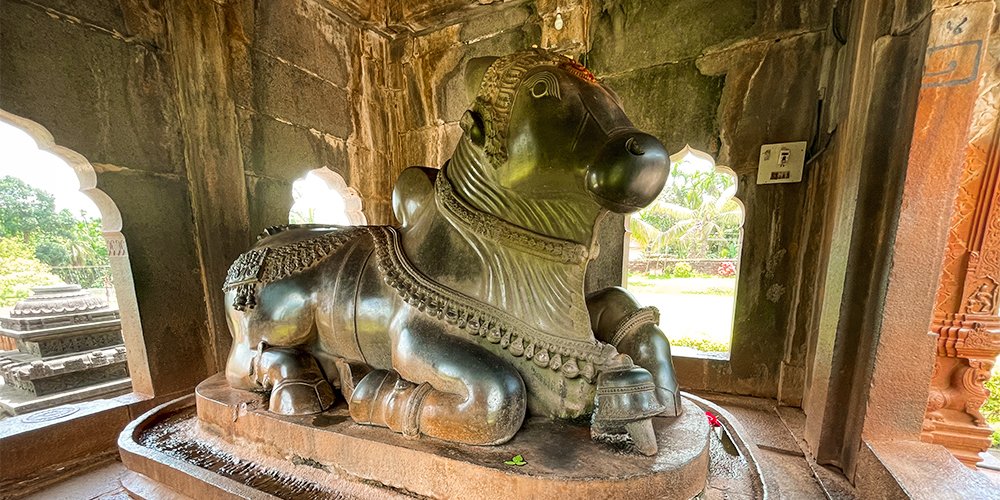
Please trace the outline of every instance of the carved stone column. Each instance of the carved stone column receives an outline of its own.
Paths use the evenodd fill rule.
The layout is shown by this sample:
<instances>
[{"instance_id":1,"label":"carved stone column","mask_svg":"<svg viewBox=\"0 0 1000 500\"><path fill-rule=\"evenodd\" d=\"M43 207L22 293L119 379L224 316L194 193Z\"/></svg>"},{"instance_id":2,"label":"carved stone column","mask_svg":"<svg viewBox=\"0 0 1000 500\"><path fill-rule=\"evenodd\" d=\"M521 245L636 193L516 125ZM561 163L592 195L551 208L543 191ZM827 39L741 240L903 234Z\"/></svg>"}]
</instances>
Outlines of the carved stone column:
<instances>
[{"instance_id":1,"label":"carved stone column","mask_svg":"<svg viewBox=\"0 0 1000 500\"><path fill-rule=\"evenodd\" d=\"M997 115L1000 101L1000 71L997 67L996 51L998 43L993 41L990 53L984 59L987 68L970 135L961 187L956 202L931 330L938 334L936 360L922 436L923 440L945 446L962 462L973 468L980 459L978 454L989 447L991 431L979 409L990 394L984 386L1000 350L1000 318L997 313L1000 302L1000 120Z\"/></svg>"}]
</instances>

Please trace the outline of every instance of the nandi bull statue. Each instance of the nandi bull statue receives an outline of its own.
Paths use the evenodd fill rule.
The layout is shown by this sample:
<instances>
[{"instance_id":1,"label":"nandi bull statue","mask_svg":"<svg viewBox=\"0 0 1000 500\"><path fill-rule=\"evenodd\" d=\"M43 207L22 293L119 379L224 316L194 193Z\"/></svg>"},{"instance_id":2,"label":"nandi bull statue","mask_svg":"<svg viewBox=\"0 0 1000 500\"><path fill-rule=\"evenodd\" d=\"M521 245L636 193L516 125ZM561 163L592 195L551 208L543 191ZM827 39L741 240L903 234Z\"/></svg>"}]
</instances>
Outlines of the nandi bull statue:
<instances>
[{"instance_id":1,"label":"nandi bull statue","mask_svg":"<svg viewBox=\"0 0 1000 500\"><path fill-rule=\"evenodd\" d=\"M681 404L667 340L659 327L656 309L642 307L618 286L585 296L584 281L588 261L596 255L595 226L604 212L631 213L652 202L664 185L669 169L668 155L660 141L636 129L623 112L617 98L585 68L567 57L536 49L469 66L467 79L479 86L476 99L461 121L463 134L453 156L441 170L413 167L401 173L391 199L400 226L284 226L271 229L231 266L225 285L229 324L234 340L225 373L232 388L270 392L269 411L287 415L319 413L333 404L338 386L356 423L387 427L406 436L424 435L459 443L486 445L505 443L515 435L527 415L566 419L589 417L597 433L625 430L640 453L655 454L657 447L651 417L678 414Z\"/></svg>"}]
</instances>

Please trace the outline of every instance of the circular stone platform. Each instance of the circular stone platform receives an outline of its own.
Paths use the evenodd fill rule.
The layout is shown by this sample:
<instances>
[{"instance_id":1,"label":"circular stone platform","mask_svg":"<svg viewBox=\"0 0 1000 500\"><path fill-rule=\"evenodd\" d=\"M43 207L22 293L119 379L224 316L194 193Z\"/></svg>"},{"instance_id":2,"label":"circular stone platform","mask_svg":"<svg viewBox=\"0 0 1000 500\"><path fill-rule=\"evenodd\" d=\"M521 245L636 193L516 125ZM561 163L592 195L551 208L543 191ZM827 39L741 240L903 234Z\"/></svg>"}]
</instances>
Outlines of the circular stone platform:
<instances>
[{"instance_id":1,"label":"circular stone platform","mask_svg":"<svg viewBox=\"0 0 1000 500\"><path fill-rule=\"evenodd\" d=\"M650 458L634 452L627 442L596 442L591 439L589 426L541 419L529 419L516 437L504 445L487 447L457 445L429 438L407 439L386 429L356 425L349 417L343 401L323 414L299 417L277 416L266 411L266 402L260 394L231 389L220 374L201 383L197 389L197 420L192 414L189 399L187 417L183 417L183 405L151 412L130 426L120 440L124 460L131 470L157 478L156 462L167 463L176 472L178 462L223 464L216 473L235 470L259 471L229 478L247 484L252 475L273 477L262 491L282 498L291 492L281 489L283 480L320 496L325 492L364 494L353 486L386 487L382 492L438 498L663 498L690 499L704 490L709 469L709 426L703 409L684 398L682 417L655 417L654 422L660 452ZM503 463L520 454L526 463L520 467Z\"/></svg>"}]
</instances>

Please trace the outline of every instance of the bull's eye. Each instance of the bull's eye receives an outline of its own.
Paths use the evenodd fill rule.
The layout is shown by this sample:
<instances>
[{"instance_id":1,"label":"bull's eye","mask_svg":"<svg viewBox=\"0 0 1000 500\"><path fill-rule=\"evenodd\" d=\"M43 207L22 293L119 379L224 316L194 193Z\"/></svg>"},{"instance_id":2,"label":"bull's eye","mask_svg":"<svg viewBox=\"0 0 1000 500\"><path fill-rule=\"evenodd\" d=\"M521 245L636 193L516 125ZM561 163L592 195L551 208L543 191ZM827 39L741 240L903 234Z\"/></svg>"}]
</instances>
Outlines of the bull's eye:
<instances>
[{"instance_id":1,"label":"bull's eye","mask_svg":"<svg viewBox=\"0 0 1000 500\"><path fill-rule=\"evenodd\" d=\"M541 98L546 96L550 96L560 99L559 83L556 77L552 72L546 71L539 71L528 78L523 84L534 98Z\"/></svg>"},{"instance_id":2,"label":"bull's eye","mask_svg":"<svg viewBox=\"0 0 1000 500\"><path fill-rule=\"evenodd\" d=\"M548 95L548 84L544 81L538 81L532 86L531 91L532 96L536 98L540 98Z\"/></svg>"}]
</instances>

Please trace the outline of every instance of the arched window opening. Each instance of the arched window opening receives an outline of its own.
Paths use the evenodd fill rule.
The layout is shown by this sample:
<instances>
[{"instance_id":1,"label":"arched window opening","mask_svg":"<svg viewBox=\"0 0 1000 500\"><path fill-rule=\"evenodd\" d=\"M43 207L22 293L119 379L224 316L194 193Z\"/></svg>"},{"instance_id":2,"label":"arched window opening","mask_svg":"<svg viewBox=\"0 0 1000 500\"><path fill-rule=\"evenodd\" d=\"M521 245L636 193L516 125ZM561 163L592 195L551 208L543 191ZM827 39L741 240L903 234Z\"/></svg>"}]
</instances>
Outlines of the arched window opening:
<instances>
[{"instance_id":1,"label":"arched window opening","mask_svg":"<svg viewBox=\"0 0 1000 500\"><path fill-rule=\"evenodd\" d=\"M342 176L326 168L320 168L311 171L293 183L293 205L289 214L289 222L295 224L303 224L362 225L368 224L362 209L362 201L358 192L347 185Z\"/></svg>"},{"instance_id":2,"label":"arched window opening","mask_svg":"<svg viewBox=\"0 0 1000 500\"><path fill-rule=\"evenodd\" d=\"M671 341L674 355L728 359L733 329L733 318L741 248L744 207L736 197L736 175L730 168L715 165L711 156L688 147L671 156L671 174L662 192L650 206L631 216L628 223L629 239L627 287L643 304L656 306L660 310L662 327Z\"/></svg>"},{"instance_id":3,"label":"arched window opening","mask_svg":"<svg viewBox=\"0 0 1000 500\"><path fill-rule=\"evenodd\" d=\"M139 337L134 291L121 230L121 215L108 196L95 188L96 176L92 166L81 155L53 144L51 136L38 124L0 111L0 418L28 414L22 418L47 420L75 412L71 403L112 397L133 391L122 326L128 324L135 338Z\"/></svg>"}]
</instances>

